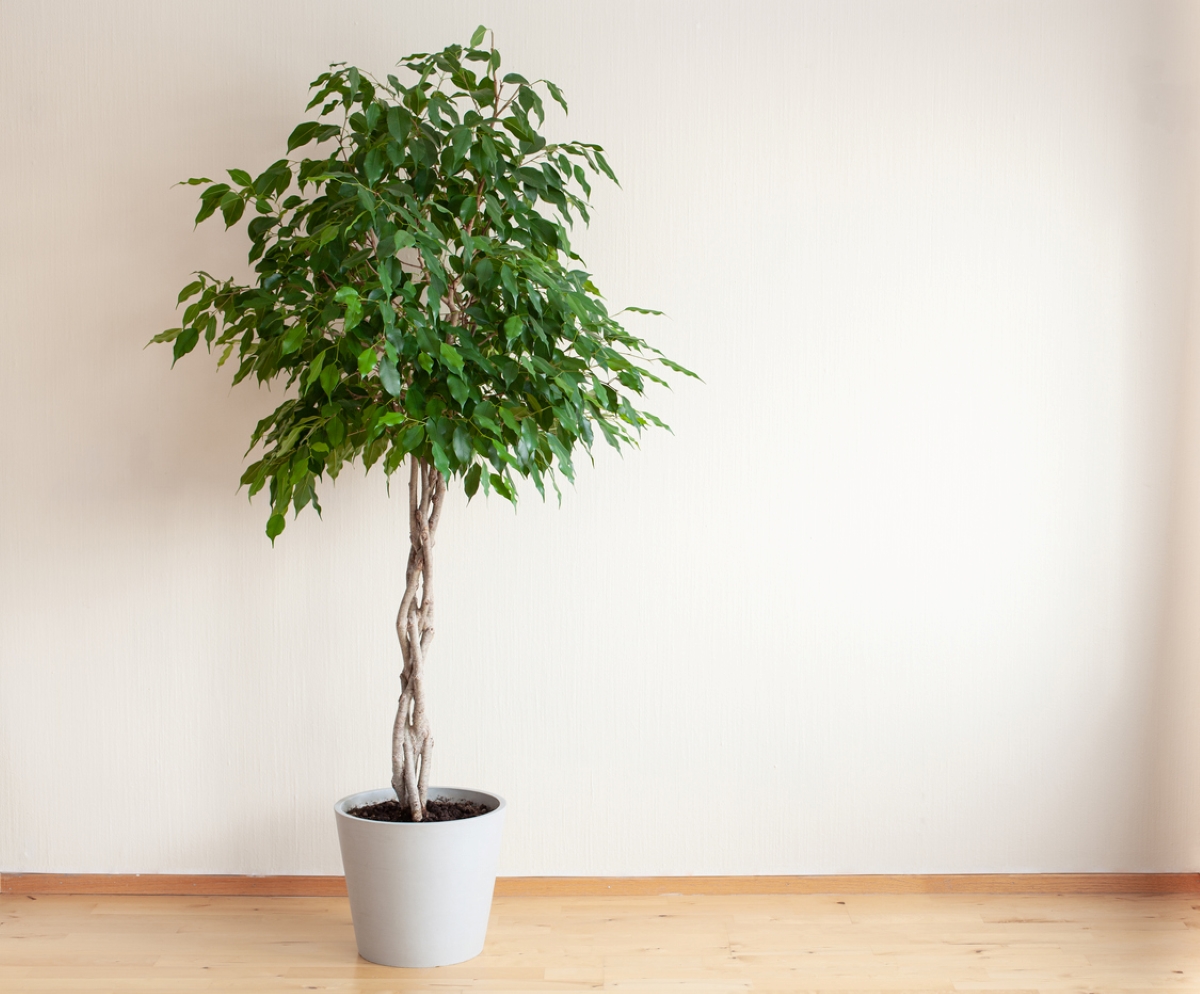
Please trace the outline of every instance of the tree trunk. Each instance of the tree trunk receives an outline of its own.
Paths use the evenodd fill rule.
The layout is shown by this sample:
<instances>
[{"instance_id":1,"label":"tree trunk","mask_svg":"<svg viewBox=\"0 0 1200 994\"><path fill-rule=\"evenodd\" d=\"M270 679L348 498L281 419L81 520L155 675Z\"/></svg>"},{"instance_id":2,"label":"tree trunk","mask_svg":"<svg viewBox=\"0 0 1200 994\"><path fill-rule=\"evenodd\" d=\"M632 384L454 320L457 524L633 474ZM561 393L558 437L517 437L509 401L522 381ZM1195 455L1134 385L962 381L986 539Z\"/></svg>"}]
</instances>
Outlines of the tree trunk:
<instances>
[{"instance_id":1,"label":"tree trunk","mask_svg":"<svg viewBox=\"0 0 1200 994\"><path fill-rule=\"evenodd\" d=\"M444 478L431 463L412 457L409 490L409 514L410 548L407 565L405 590L396 621L396 627L402 654L401 694L393 731L392 784L398 800L408 806L414 821L423 820L430 759L433 744L426 710L423 684L424 664L434 635L433 616L434 608L432 554L446 487Z\"/></svg>"}]
</instances>

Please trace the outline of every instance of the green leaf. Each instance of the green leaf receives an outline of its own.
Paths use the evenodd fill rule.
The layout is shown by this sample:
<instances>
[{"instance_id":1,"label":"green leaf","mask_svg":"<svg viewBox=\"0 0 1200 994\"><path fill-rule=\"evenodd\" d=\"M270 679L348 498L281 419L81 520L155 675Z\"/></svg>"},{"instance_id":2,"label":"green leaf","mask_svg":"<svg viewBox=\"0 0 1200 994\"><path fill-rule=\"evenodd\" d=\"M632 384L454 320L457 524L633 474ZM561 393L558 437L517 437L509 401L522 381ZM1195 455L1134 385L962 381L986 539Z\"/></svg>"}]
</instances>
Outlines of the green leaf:
<instances>
[{"instance_id":1,"label":"green leaf","mask_svg":"<svg viewBox=\"0 0 1200 994\"><path fill-rule=\"evenodd\" d=\"M259 478L263 464L261 459L246 469L240 479L240 485L251 485Z\"/></svg>"},{"instance_id":2,"label":"green leaf","mask_svg":"<svg viewBox=\"0 0 1200 994\"><path fill-rule=\"evenodd\" d=\"M364 169L368 182L371 186L375 185L383 172L385 163L383 151L379 148L373 148L368 153L364 162Z\"/></svg>"},{"instance_id":3,"label":"green leaf","mask_svg":"<svg viewBox=\"0 0 1200 994\"><path fill-rule=\"evenodd\" d=\"M530 450L536 449L538 440L538 428L533 418L526 418L521 420L520 425L520 433L523 439L527 444Z\"/></svg>"},{"instance_id":4,"label":"green leaf","mask_svg":"<svg viewBox=\"0 0 1200 994\"><path fill-rule=\"evenodd\" d=\"M277 513L273 513L268 520L266 528L266 534L273 544L275 539L286 528L286 518L281 514Z\"/></svg>"},{"instance_id":5,"label":"green leaf","mask_svg":"<svg viewBox=\"0 0 1200 994\"><path fill-rule=\"evenodd\" d=\"M251 186L252 180L248 172L237 168L226 170L233 180L241 186L246 187Z\"/></svg>"},{"instance_id":6,"label":"green leaf","mask_svg":"<svg viewBox=\"0 0 1200 994\"><path fill-rule=\"evenodd\" d=\"M200 279L185 286L180 292L177 299L177 303L181 303L192 296L203 288L204 284Z\"/></svg>"},{"instance_id":7,"label":"green leaf","mask_svg":"<svg viewBox=\"0 0 1200 994\"><path fill-rule=\"evenodd\" d=\"M306 334L307 329L304 323L300 322L288 329L283 338L281 345L282 354L287 355L293 352L297 351Z\"/></svg>"},{"instance_id":8,"label":"green leaf","mask_svg":"<svg viewBox=\"0 0 1200 994\"><path fill-rule=\"evenodd\" d=\"M474 496L479 487L481 476L481 465L477 463L471 467L464 480L464 489L469 501Z\"/></svg>"},{"instance_id":9,"label":"green leaf","mask_svg":"<svg viewBox=\"0 0 1200 994\"><path fill-rule=\"evenodd\" d=\"M215 183L202 192L201 197L202 201L209 201L218 202L224 197L231 192L230 186L225 183Z\"/></svg>"},{"instance_id":10,"label":"green leaf","mask_svg":"<svg viewBox=\"0 0 1200 994\"><path fill-rule=\"evenodd\" d=\"M452 438L452 447L459 462L465 464L470 462L474 455L471 443L470 435L461 424L455 427Z\"/></svg>"},{"instance_id":11,"label":"green leaf","mask_svg":"<svg viewBox=\"0 0 1200 994\"><path fill-rule=\"evenodd\" d=\"M485 26L481 24L475 30L471 37L470 44L470 48L476 48L483 42L487 30Z\"/></svg>"},{"instance_id":12,"label":"green leaf","mask_svg":"<svg viewBox=\"0 0 1200 994\"><path fill-rule=\"evenodd\" d=\"M394 362L384 360L379 364L379 371L380 379L386 391L393 397L399 397L403 391L403 383L396 366Z\"/></svg>"},{"instance_id":13,"label":"green leaf","mask_svg":"<svg viewBox=\"0 0 1200 994\"><path fill-rule=\"evenodd\" d=\"M564 97L558 86L548 80L543 80L544 81L553 99L563 108L564 112L569 113L568 107Z\"/></svg>"},{"instance_id":14,"label":"green leaf","mask_svg":"<svg viewBox=\"0 0 1200 994\"><path fill-rule=\"evenodd\" d=\"M406 126L407 120L409 120L407 112L397 107L391 107L387 113L387 123L389 134L399 142L403 142L407 136L408 130Z\"/></svg>"},{"instance_id":15,"label":"green leaf","mask_svg":"<svg viewBox=\"0 0 1200 994\"><path fill-rule=\"evenodd\" d=\"M360 375L367 376L372 372L378 361L378 356L374 347L369 347L361 352L358 357L357 364Z\"/></svg>"},{"instance_id":16,"label":"green leaf","mask_svg":"<svg viewBox=\"0 0 1200 994\"><path fill-rule=\"evenodd\" d=\"M502 438L502 433L500 426L492 419L484 415L479 414L477 409L472 415L472 421L477 425L490 433L497 438Z\"/></svg>"},{"instance_id":17,"label":"green leaf","mask_svg":"<svg viewBox=\"0 0 1200 994\"><path fill-rule=\"evenodd\" d=\"M173 357L173 361L172 365L180 358L193 350L198 341L199 335L198 328L192 327L183 330L174 340Z\"/></svg>"},{"instance_id":18,"label":"green leaf","mask_svg":"<svg viewBox=\"0 0 1200 994\"><path fill-rule=\"evenodd\" d=\"M499 473L491 473L490 480L493 488L504 498L515 504L516 502L516 497L515 493L506 480Z\"/></svg>"},{"instance_id":19,"label":"green leaf","mask_svg":"<svg viewBox=\"0 0 1200 994\"><path fill-rule=\"evenodd\" d=\"M197 225L214 214L217 207L216 202L211 200L203 200L201 208L194 220Z\"/></svg>"},{"instance_id":20,"label":"green leaf","mask_svg":"<svg viewBox=\"0 0 1200 994\"><path fill-rule=\"evenodd\" d=\"M304 382L305 389L309 388L320 376L324 362L329 354L331 350L327 349L318 354L311 364Z\"/></svg>"},{"instance_id":21,"label":"green leaf","mask_svg":"<svg viewBox=\"0 0 1200 994\"><path fill-rule=\"evenodd\" d=\"M470 129L465 127L459 127L452 130L451 135L451 140L453 153L457 160L465 157L470 147L472 140L472 135ZM471 203L469 197L466 202Z\"/></svg>"},{"instance_id":22,"label":"green leaf","mask_svg":"<svg viewBox=\"0 0 1200 994\"><path fill-rule=\"evenodd\" d=\"M402 446L408 451L412 451L418 447L425 438L425 431L424 426L420 424L416 424L405 431L401 441Z\"/></svg>"},{"instance_id":23,"label":"green leaf","mask_svg":"<svg viewBox=\"0 0 1200 994\"><path fill-rule=\"evenodd\" d=\"M686 376L699 380L700 378L696 373L669 359L663 356L659 356L654 360L658 363L674 371Z\"/></svg>"},{"instance_id":24,"label":"green leaf","mask_svg":"<svg viewBox=\"0 0 1200 994\"><path fill-rule=\"evenodd\" d=\"M245 202L241 197L231 193L225 196L227 198L222 200L220 207L227 228L230 227L238 221L244 212Z\"/></svg>"},{"instance_id":25,"label":"green leaf","mask_svg":"<svg viewBox=\"0 0 1200 994\"><path fill-rule=\"evenodd\" d=\"M333 417L325 425L326 436L328 437L330 444L336 447L341 444L345 436L345 424L339 417Z\"/></svg>"},{"instance_id":26,"label":"green leaf","mask_svg":"<svg viewBox=\"0 0 1200 994\"><path fill-rule=\"evenodd\" d=\"M644 383L640 375L632 369L621 370L618 374L618 378L621 383L628 388L640 393L644 388Z\"/></svg>"},{"instance_id":27,"label":"green leaf","mask_svg":"<svg viewBox=\"0 0 1200 994\"><path fill-rule=\"evenodd\" d=\"M447 377L447 383L451 394L460 406L464 405L469 396L470 389L467 383L457 376L451 375Z\"/></svg>"},{"instance_id":28,"label":"green leaf","mask_svg":"<svg viewBox=\"0 0 1200 994\"><path fill-rule=\"evenodd\" d=\"M511 268L505 263L501 268L501 281L505 288L510 294L515 307L519 298L518 290L515 278ZM517 334L521 331L518 329Z\"/></svg>"},{"instance_id":29,"label":"green leaf","mask_svg":"<svg viewBox=\"0 0 1200 994\"><path fill-rule=\"evenodd\" d=\"M340 380L340 370L335 366L327 366L321 373L319 379L322 388L326 395L332 397L337 385Z\"/></svg>"},{"instance_id":30,"label":"green leaf","mask_svg":"<svg viewBox=\"0 0 1200 994\"><path fill-rule=\"evenodd\" d=\"M573 175L584 191L586 197L591 197L591 187L581 166L577 164L573 166Z\"/></svg>"},{"instance_id":31,"label":"green leaf","mask_svg":"<svg viewBox=\"0 0 1200 994\"><path fill-rule=\"evenodd\" d=\"M344 324L344 331L349 332L362 318L362 303L357 290L350 286L342 286L334 293L334 300L345 305Z\"/></svg>"},{"instance_id":32,"label":"green leaf","mask_svg":"<svg viewBox=\"0 0 1200 994\"><path fill-rule=\"evenodd\" d=\"M521 335L523 328L522 318L518 315L512 315L504 322L504 329L507 341L511 344L512 341Z\"/></svg>"},{"instance_id":33,"label":"green leaf","mask_svg":"<svg viewBox=\"0 0 1200 994\"><path fill-rule=\"evenodd\" d=\"M449 366L460 373L463 368L463 360L459 352L452 346L447 343L440 344L440 352L442 360Z\"/></svg>"},{"instance_id":34,"label":"green leaf","mask_svg":"<svg viewBox=\"0 0 1200 994\"><path fill-rule=\"evenodd\" d=\"M596 162L604 173L615 183L619 186L619 182L616 177L599 148L594 148L593 151Z\"/></svg>"},{"instance_id":35,"label":"green leaf","mask_svg":"<svg viewBox=\"0 0 1200 994\"><path fill-rule=\"evenodd\" d=\"M444 476L449 476L449 460L444 450L436 440L430 440L430 446L435 466L440 473Z\"/></svg>"},{"instance_id":36,"label":"green leaf","mask_svg":"<svg viewBox=\"0 0 1200 994\"><path fill-rule=\"evenodd\" d=\"M287 149L289 153L309 143L316 135L321 126L320 122L303 122L294 128L287 141Z\"/></svg>"},{"instance_id":37,"label":"green leaf","mask_svg":"<svg viewBox=\"0 0 1200 994\"><path fill-rule=\"evenodd\" d=\"M552 434L547 434L546 439L549 446L558 460L561 469L564 474L569 480L574 481L574 471L573 464L568 451L559 438Z\"/></svg>"},{"instance_id":38,"label":"green leaf","mask_svg":"<svg viewBox=\"0 0 1200 994\"><path fill-rule=\"evenodd\" d=\"M193 323L199 314L203 301L203 297L200 301L193 302L185 310L182 322L185 326Z\"/></svg>"}]
</instances>

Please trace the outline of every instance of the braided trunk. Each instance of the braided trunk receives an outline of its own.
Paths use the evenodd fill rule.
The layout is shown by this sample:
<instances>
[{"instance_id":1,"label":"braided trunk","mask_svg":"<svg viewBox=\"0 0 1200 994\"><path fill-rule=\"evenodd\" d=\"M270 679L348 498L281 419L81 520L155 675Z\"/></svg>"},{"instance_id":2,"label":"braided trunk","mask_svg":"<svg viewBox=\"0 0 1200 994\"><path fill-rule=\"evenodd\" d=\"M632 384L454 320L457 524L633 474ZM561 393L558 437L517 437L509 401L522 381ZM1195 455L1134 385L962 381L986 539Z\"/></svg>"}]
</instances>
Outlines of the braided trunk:
<instances>
[{"instance_id":1,"label":"braided trunk","mask_svg":"<svg viewBox=\"0 0 1200 994\"><path fill-rule=\"evenodd\" d=\"M415 822L424 818L430 758L433 744L426 709L423 683L424 665L434 634L433 615L434 608L432 554L446 486L443 476L429 462L412 457L409 487L409 514L410 548L407 566L405 591L395 624L402 654L401 694L393 731L392 768L392 786L399 801L407 805Z\"/></svg>"}]
</instances>

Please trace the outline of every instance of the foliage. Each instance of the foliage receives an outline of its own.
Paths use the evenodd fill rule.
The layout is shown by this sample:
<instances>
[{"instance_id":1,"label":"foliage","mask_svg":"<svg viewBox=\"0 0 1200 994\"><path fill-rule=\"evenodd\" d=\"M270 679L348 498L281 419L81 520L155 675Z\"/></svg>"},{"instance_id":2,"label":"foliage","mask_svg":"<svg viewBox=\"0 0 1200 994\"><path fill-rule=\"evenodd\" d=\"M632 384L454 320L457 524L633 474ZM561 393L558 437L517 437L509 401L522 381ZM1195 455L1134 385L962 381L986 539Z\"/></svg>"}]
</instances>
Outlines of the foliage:
<instances>
[{"instance_id":1,"label":"foliage","mask_svg":"<svg viewBox=\"0 0 1200 994\"><path fill-rule=\"evenodd\" d=\"M566 111L566 100L553 82L500 73L501 57L479 28L468 45L402 59L409 85L390 75L382 82L341 63L315 79L309 109L320 106L319 120L298 124L287 141L288 152L333 142L325 158L280 159L257 176L230 168L230 183L191 178L187 184L204 185L197 224L219 212L229 229L251 207L256 215L246 226L257 283L248 287L201 272L178 296L188 303L181 325L153 338L172 344L176 361L203 339L222 365L237 353L236 383L252 375L261 383L280 379L295 391L253 431L250 449L261 443L264 453L241 477L251 496L268 486L272 506L266 532L273 540L284 528L286 511L318 504L316 483L359 457L367 470L380 461L389 477L409 455L433 464L444 478L460 477L469 498L481 487L516 502L514 473L532 480L541 494L558 471L573 480L572 454L579 445L590 452L596 430L617 449L658 418L632 405L648 381L665 382L647 368L654 364L692 375L629 332L610 314L567 236L575 217L588 221L589 173L616 180L600 146L583 142L549 143L537 130L544 124L543 90Z\"/></svg>"}]
</instances>

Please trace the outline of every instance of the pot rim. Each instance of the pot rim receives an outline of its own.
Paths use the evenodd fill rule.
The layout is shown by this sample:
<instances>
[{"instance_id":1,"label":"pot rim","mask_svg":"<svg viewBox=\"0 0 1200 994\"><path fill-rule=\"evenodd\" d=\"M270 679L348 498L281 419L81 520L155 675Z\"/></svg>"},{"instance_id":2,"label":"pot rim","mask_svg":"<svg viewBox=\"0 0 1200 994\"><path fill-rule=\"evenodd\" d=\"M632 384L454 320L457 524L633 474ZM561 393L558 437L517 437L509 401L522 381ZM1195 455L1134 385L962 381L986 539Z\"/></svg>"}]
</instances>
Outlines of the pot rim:
<instances>
[{"instance_id":1,"label":"pot rim","mask_svg":"<svg viewBox=\"0 0 1200 994\"><path fill-rule=\"evenodd\" d=\"M353 820L357 824L378 826L382 829L430 830L436 828L477 823L503 812L506 807L506 800L501 796L493 792L472 788L440 786L427 788L427 796L436 799L438 791L459 791L481 795L495 802L495 807L483 814L470 818L436 822L391 822L362 818L349 813L348 808L364 803L359 799L385 790L395 797L391 787L370 789L355 792L342 798L334 804L334 809L337 816ZM388 799L378 798L375 801Z\"/></svg>"}]
</instances>

